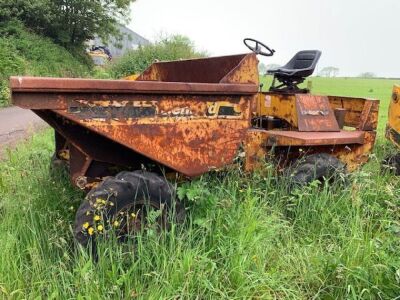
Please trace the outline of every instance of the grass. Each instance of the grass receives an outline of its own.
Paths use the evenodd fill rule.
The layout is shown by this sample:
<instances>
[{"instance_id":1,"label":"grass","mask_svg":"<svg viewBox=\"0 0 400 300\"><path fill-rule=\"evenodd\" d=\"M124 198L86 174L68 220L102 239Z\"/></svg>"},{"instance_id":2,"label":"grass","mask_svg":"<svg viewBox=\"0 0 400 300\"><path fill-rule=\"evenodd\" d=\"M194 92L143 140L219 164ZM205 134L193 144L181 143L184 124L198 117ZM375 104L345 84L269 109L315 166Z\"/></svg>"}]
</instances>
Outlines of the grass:
<instances>
[{"instance_id":1,"label":"grass","mask_svg":"<svg viewBox=\"0 0 400 300\"><path fill-rule=\"evenodd\" d=\"M0 298L11 299L30 298L117 299L251 299L394 299L400 296L400 178L378 172L380 159L388 149L382 135L368 165L354 174L350 185L344 188L336 185L319 187L315 184L291 193L286 190L287 179L274 176L273 166L267 165L262 172L244 176L238 169L223 177L210 174L179 187L179 195L185 196L189 214L185 224L173 226L172 230L159 236L151 232L140 235L136 245L118 245L111 240L100 243L98 263L94 262L86 253L75 246L71 231L71 224L83 195L71 187L66 176L62 174L50 177L48 167L53 148L52 131L48 130L8 153L7 161L0 162ZM343 79L313 79L314 90L320 93L342 91L342 84L347 83L344 94L364 96L372 88L371 97L382 96L383 107L387 107L392 82ZM386 111L381 111L380 129L384 126Z\"/></svg>"}]
</instances>

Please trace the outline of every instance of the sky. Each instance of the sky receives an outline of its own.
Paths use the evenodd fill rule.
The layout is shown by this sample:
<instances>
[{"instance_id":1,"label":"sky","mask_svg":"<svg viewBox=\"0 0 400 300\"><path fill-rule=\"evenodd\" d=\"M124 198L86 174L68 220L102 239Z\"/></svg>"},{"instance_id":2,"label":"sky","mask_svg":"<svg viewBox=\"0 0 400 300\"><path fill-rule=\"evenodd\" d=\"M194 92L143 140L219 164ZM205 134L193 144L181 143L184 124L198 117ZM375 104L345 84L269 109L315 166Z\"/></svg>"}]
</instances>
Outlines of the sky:
<instances>
[{"instance_id":1,"label":"sky","mask_svg":"<svg viewBox=\"0 0 400 300\"><path fill-rule=\"evenodd\" d=\"M316 72L324 67L331 66L339 68L341 76L356 76L363 72L372 72L381 77L400 77L400 0L248 0L137 0L132 6L132 16L128 27L153 42L162 34L183 34L192 39L198 49L207 51L210 55L215 56L244 53L248 52L242 41L246 37L256 38L277 51L273 57L259 57L260 61L266 64L285 64L297 51L318 49L323 52Z\"/></svg>"}]
</instances>

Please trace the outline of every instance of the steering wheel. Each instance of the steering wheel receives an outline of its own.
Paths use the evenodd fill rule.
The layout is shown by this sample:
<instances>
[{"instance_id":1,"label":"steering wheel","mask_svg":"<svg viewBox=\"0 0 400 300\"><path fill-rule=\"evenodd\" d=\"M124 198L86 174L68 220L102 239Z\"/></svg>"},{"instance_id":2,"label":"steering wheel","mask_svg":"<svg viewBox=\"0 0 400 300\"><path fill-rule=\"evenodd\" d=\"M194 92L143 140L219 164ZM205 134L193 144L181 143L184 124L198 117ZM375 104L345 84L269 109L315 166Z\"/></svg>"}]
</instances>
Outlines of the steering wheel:
<instances>
[{"instance_id":1,"label":"steering wheel","mask_svg":"<svg viewBox=\"0 0 400 300\"><path fill-rule=\"evenodd\" d=\"M264 56L273 56L275 52L275 50L274 49L270 49L269 47L257 40L249 38L247 38L243 40L244 44L253 52ZM268 52L263 51L263 49L266 49ZM255 45L254 46L251 44L255 43Z\"/></svg>"}]
</instances>

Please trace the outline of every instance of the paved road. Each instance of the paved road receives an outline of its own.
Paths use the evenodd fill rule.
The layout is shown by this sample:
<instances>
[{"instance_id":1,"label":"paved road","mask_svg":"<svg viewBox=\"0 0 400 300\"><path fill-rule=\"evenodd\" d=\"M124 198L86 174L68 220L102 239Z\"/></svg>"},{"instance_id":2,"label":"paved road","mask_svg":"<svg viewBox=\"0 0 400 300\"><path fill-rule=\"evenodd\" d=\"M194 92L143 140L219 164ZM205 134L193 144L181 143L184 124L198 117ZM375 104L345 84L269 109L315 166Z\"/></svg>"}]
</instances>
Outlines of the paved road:
<instances>
[{"instance_id":1,"label":"paved road","mask_svg":"<svg viewBox=\"0 0 400 300\"><path fill-rule=\"evenodd\" d=\"M46 127L46 123L29 110L22 109L17 107L1 108L0 111L0 158L2 153L9 146L13 146L20 140L29 136L35 131Z\"/></svg>"}]
</instances>

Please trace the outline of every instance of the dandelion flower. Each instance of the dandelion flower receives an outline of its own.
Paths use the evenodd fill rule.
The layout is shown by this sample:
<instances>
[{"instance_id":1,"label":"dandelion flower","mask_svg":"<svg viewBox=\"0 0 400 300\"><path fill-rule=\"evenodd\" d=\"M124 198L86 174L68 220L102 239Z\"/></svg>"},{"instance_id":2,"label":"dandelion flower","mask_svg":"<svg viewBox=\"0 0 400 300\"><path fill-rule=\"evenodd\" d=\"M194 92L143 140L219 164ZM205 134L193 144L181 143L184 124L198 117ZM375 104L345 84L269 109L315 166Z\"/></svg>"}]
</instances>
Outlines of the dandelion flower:
<instances>
[{"instance_id":1,"label":"dandelion flower","mask_svg":"<svg viewBox=\"0 0 400 300\"><path fill-rule=\"evenodd\" d=\"M95 221L99 221L100 220L100 216L96 215L95 214L94 219Z\"/></svg>"},{"instance_id":2,"label":"dandelion flower","mask_svg":"<svg viewBox=\"0 0 400 300\"><path fill-rule=\"evenodd\" d=\"M94 230L91 226L88 230L88 234L91 235L93 235L94 234Z\"/></svg>"},{"instance_id":3,"label":"dandelion flower","mask_svg":"<svg viewBox=\"0 0 400 300\"><path fill-rule=\"evenodd\" d=\"M98 231L103 231L103 225L98 225L97 228Z\"/></svg>"},{"instance_id":4,"label":"dandelion flower","mask_svg":"<svg viewBox=\"0 0 400 300\"><path fill-rule=\"evenodd\" d=\"M84 229L88 229L89 227L89 222L85 222L82 226Z\"/></svg>"},{"instance_id":5,"label":"dandelion flower","mask_svg":"<svg viewBox=\"0 0 400 300\"><path fill-rule=\"evenodd\" d=\"M117 221L114 221L113 225L116 227L118 227L120 223L116 220Z\"/></svg>"},{"instance_id":6,"label":"dandelion flower","mask_svg":"<svg viewBox=\"0 0 400 300\"><path fill-rule=\"evenodd\" d=\"M132 218L135 218L136 216L136 214L135 213L131 213Z\"/></svg>"}]
</instances>

